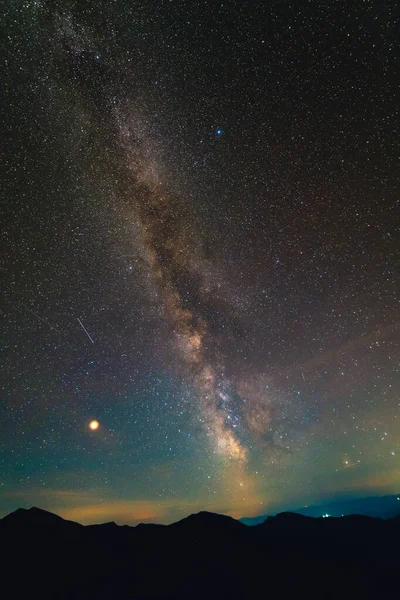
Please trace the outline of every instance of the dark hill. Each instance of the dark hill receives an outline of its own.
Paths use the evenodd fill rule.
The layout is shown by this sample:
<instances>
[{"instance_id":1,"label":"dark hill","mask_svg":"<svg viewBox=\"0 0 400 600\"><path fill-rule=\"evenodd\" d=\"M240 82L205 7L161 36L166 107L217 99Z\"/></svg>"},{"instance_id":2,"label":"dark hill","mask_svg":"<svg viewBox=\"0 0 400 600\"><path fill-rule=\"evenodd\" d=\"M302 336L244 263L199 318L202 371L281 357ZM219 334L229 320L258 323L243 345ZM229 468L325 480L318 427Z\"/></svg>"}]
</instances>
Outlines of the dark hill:
<instances>
[{"instance_id":1,"label":"dark hill","mask_svg":"<svg viewBox=\"0 0 400 600\"><path fill-rule=\"evenodd\" d=\"M54 527L61 526L65 523L74 523L71 521L66 521L61 517L45 510L35 507L28 509L24 509L20 508L6 516L0 521L2 525L6 524L14 526L21 526ZM75 522L74 525L78 525Z\"/></svg>"},{"instance_id":2,"label":"dark hill","mask_svg":"<svg viewBox=\"0 0 400 600\"><path fill-rule=\"evenodd\" d=\"M76 531L83 526L73 521L68 521L46 510L34 507L28 509L20 508L6 516L0 520L0 531L3 531L7 528L14 530L34 529L43 532L59 533L61 530L66 531Z\"/></svg>"},{"instance_id":3,"label":"dark hill","mask_svg":"<svg viewBox=\"0 0 400 600\"><path fill-rule=\"evenodd\" d=\"M274 519L275 522L279 522L279 524L301 524L310 523L312 519L308 517L301 514L290 512L281 512L283 513L278 513L275 517L271 517L267 520L271 523Z\"/></svg>"},{"instance_id":4,"label":"dark hill","mask_svg":"<svg viewBox=\"0 0 400 600\"><path fill-rule=\"evenodd\" d=\"M241 531L247 527L240 522L226 515L217 514L205 511L202 511L196 514L193 514L169 526L175 530L198 531L206 531L214 533L217 531L220 532L233 532Z\"/></svg>"},{"instance_id":5,"label":"dark hill","mask_svg":"<svg viewBox=\"0 0 400 600\"><path fill-rule=\"evenodd\" d=\"M286 512L268 519L258 527L248 527L227 516L204 512L193 515L169 526L154 525L122 526L110 523L85 527L34 507L29 510L17 510L0 521L0 537L4 558L2 562L2 589L13 589L13 599L32 597L83 600L113 598L119 599L200 598L267 598L279 594L279 598L387 598L396 597L398 581L400 518L386 520L363 517L357 515L341 518L312 518Z\"/></svg>"}]
</instances>

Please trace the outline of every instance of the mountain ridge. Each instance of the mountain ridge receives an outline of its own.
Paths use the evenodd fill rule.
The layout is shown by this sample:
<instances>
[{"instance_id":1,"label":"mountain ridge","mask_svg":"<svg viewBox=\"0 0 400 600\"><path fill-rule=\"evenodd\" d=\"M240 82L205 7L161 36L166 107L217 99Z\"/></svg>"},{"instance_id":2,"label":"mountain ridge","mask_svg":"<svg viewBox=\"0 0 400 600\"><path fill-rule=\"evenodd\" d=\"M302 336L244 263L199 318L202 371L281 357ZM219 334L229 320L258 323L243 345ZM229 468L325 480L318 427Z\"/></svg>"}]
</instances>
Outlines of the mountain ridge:
<instances>
[{"instance_id":1,"label":"mountain ridge","mask_svg":"<svg viewBox=\"0 0 400 600\"><path fill-rule=\"evenodd\" d=\"M113 521L84 525L74 521L66 519L55 513L33 506L28 509L19 508L0 519L0 528L2 524L23 525L74 525L84 528L104 528L115 529L128 528L132 530L150 527L161 528L173 528L187 526L201 527L206 526L214 526L218 523L237 528L250 527L244 522L247 518L236 519L227 515L205 511L199 511L167 525L156 523L145 523L141 522L136 525L118 524ZM265 515L264 521L257 523L256 527L274 521L294 523L316 521L323 519L340 520L347 520L351 518L359 520L392 521L400 520L400 509L397 515L388 518L376 517L364 514L354 513L338 517L331 515L325 515L314 517L293 511L285 511L270 515Z\"/></svg>"},{"instance_id":2,"label":"mountain ridge","mask_svg":"<svg viewBox=\"0 0 400 600\"><path fill-rule=\"evenodd\" d=\"M93 525L82 525L37 508L18 509L0 520L0 537L5 557L2 563L2 582L4 589L13 589L13 598L33 597L87 600L125 599L200 598L260 598L277 589L281 598L292 598L302 593L309 598L320 598L322 589L324 598L387 598L394 594L398 585L400 515L388 520L360 515L328 518L314 518L294 513L281 513L254 527L250 527L228 516L202 511L169 525L142 524L132 527L111 522Z\"/></svg>"},{"instance_id":3,"label":"mountain ridge","mask_svg":"<svg viewBox=\"0 0 400 600\"><path fill-rule=\"evenodd\" d=\"M400 493L391 495L366 497L355 499L339 500L327 503L296 508L290 512L316 518L328 515L334 517L346 516L353 514L359 514L367 516L378 517L385 519L395 517L400 511ZM253 526L261 523L271 516L275 516L281 513L272 511L270 513L253 517L241 517L239 520L244 524Z\"/></svg>"}]
</instances>

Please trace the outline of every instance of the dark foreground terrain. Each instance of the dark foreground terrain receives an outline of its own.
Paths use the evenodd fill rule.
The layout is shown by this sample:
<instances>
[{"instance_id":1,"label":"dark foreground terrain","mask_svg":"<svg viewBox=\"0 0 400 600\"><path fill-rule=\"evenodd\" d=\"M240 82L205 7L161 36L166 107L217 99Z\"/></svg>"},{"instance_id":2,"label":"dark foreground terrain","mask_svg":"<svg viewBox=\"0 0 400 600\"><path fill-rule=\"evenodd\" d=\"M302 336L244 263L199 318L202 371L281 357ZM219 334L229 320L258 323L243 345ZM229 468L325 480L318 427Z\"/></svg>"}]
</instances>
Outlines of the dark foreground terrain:
<instances>
[{"instance_id":1,"label":"dark foreground terrain","mask_svg":"<svg viewBox=\"0 0 400 600\"><path fill-rule=\"evenodd\" d=\"M249 527L229 517L203 512L168 526L156 525L118 526L113 523L90 526L82 526L36 508L28 510L20 509L0 520L0 537L2 549L1 580L2 598L100 599L145 598L247 598L396 599L400 597L400 516L386 520L357 516L319 519L288 513L277 515L254 527Z\"/></svg>"}]
</instances>

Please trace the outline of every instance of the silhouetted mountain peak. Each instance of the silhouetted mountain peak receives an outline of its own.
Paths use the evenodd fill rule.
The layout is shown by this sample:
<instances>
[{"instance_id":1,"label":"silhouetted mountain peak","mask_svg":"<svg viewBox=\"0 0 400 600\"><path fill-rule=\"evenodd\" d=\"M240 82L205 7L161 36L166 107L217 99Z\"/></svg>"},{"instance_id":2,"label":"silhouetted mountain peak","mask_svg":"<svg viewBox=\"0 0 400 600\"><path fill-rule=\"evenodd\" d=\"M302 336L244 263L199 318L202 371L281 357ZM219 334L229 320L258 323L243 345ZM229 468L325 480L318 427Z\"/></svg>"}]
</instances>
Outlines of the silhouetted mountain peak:
<instances>
[{"instance_id":1,"label":"silhouetted mountain peak","mask_svg":"<svg viewBox=\"0 0 400 600\"><path fill-rule=\"evenodd\" d=\"M192 514L185 518L171 525L170 527L174 527L205 530L216 529L234 529L236 530L245 527L242 523L229 516L205 511L201 511L198 513Z\"/></svg>"},{"instance_id":2,"label":"silhouetted mountain peak","mask_svg":"<svg viewBox=\"0 0 400 600\"><path fill-rule=\"evenodd\" d=\"M66 520L55 514L45 510L36 507L32 507L28 509L20 508L4 517L1 521L2 525L6 526L21 527L33 527L38 529L43 528L41 529L60 527L64 527L68 525L71 525L75 527L81 527L81 525L71 521Z\"/></svg>"},{"instance_id":3,"label":"silhouetted mountain peak","mask_svg":"<svg viewBox=\"0 0 400 600\"><path fill-rule=\"evenodd\" d=\"M27 513L35 518L40 519L50 519L64 521L64 519L58 515L49 511L36 507L30 507L32 508L26 510Z\"/></svg>"},{"instance_id":4,"label":"silhouetted mountain peak","mask_svg":"<svg viewBox=\"0 0 400 600\"><path fill-rule=\"evenodd\" d=\"M3 518L8 520L12 519L16 521L20 521L29 522L27 521L35 522L58 521L63 521L62 517L50 512L36 507L32 507L28 509L20 508Z\"/></svg>"},{"instance_id":5,"label":"silhouetted mountain peak","mask_svg":"<svg viewBox=\"0 0 400 600\"><path fill-rule=\"evenodd\" d=\"M298 527L307 527L316 523L316 519L298 513L290 512L283 512L278 514L275 516L270 516L264 521L256 525L257 528L265 529L273 527L273 528L294 529Z\"/></svg>"},{"instance_id":6,"label":"silhouetted mountain peak","mask_svg":"<svg viewBox=\"0 0 400 600\"><path fill-rule=\"evenodd\" d=\"M113 521L109 522L105 522L105 523L94 524L88 525L88 527L93 528L98 528L115 529L120 527Z\"/></svg>"},{"instance_id":7,"label":"silhouetted mountain peak","mask_svg":"<svg viewBox=\"0 0 400 600\"><path fill-rule=\"evenodd\" d=\"M229 516L211 512L207 511L199 511L198 513L194 513L182 520L189 520L193 522L195 521L202 522L215 522L218 520L222 519L226 521L232 521L233 519Z\"/></svg>"},{"instance_id":8,"label":"silhouetted mountain peak","mask_svg":"<svg viewBox=\"0 0 400 600\"><path fill-rule=\"evenodd\" d=\"M366 515L358 514L352 514L350 515L346 515L342 517L341 516L341 520L345 522L360 523L368 523L379 522L383 520L379 517L374 517Z\"/></svg>"},{"instance_id":9,"label":"silhouetted mountain peak","mask_svg":"<svg viewBox=\"0 0 400 600\"><path fill-rule=\"evenodd\" d=\"M275 518L276 519L282 520L299 521L303 521L311 519L312 518L298 513L292 512L281 512L283 513L278 513Z\"/></svg>"},{"instance_id":10,"label":"silhouetted mountain peak","mask_svg":"<svg viewBox=\"0 0 400 600\"><path fill-rule=\"evenodd\" d=\"M140 522L136 527L136 529L148 529L146 530L153 529L158 529L167 527L167 526L163 524L151 523L146 523ZM129 527L125 525L124 527Z\"/></svg>"}]
</instances>

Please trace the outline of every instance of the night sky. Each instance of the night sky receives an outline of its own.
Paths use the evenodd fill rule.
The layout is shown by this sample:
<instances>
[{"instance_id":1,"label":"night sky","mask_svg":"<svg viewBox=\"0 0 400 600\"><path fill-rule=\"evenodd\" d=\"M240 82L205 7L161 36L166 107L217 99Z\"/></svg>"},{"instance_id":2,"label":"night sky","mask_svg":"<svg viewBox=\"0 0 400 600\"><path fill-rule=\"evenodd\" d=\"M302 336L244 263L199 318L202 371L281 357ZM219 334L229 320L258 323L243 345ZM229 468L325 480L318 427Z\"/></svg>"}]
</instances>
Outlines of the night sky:
<instances>
[{"instance_id":1,"label":"night sky","mask_svg":"<svg viewBox=\"0 0 400 600\"><path fill-rule=\"evenodd\" d=\"M247 1L177 0L5 2L1 14L2 73L1 120L5 134L1 145L3 223L2 240L2 392L0 408L0 517L19 507L39 506L83 523L110 521L132 524L142 521L171 522L201 509L239 517L263 514L338 498L400 492L399 277L399 173L398 16L395 2L384 0Z\"/></svg>"}]
</instances>

